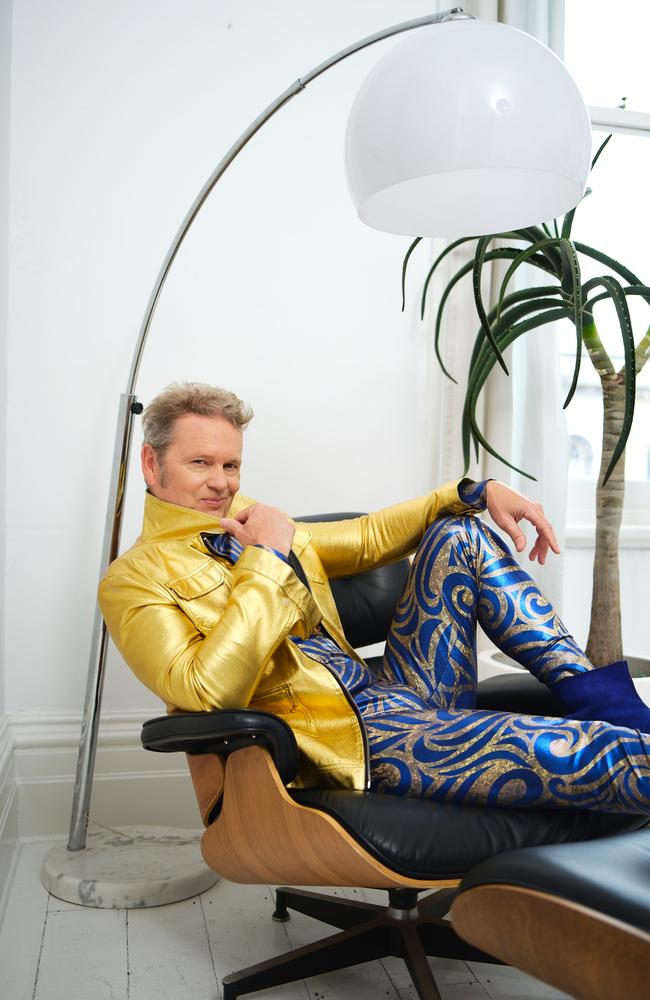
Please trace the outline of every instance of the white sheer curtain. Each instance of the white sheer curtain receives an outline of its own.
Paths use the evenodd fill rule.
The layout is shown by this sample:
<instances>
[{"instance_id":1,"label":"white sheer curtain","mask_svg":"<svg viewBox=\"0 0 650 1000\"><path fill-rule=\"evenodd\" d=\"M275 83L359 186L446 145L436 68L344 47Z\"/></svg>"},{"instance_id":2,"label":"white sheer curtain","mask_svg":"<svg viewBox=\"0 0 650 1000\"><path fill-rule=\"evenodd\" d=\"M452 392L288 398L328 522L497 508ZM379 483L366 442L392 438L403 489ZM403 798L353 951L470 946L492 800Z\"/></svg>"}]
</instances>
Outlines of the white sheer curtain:
<instances>
[{"instance_id":1,"label":"white sheer curtain","mask_svg":"<svg viewBox=\"0 0 650 1000\"><path fill-rule=\"evenodd\" d=\"M482 394L478 418L488 440L511 461L537 477L537 483L513 472L484 452L470 466L469 474L475 478L493 477L509 483L515 488L541 502L563 546L568 466L568 437L563 414L557 341L551 328L543 328L522 337L508 354L509 379L496 366ZM431 347L429 374L429 398L434 401L435 428L431 428L434 475L440 482L458 475L463 466L460 429L468 363L478 324L469 274L453 291L447 303L441 343L445 363L460 385L454 385L441 373ZM465 0L464 10L485 20L497 20L534 35L562 56L564 0ZM472 256L474 243L450 253L429 290L427 316L432 331L436 303L452 275ZM545 567L526 565L550 599L560 610L562 590L562 557L551 557ZM497 262L485 268L484 296L494 301L507 263ZM521 285L541 283L534 270L523 276L524 267L518 272ZM432 258L440 252L445 243L434 241Z\"/></svg>"}]
</instances>

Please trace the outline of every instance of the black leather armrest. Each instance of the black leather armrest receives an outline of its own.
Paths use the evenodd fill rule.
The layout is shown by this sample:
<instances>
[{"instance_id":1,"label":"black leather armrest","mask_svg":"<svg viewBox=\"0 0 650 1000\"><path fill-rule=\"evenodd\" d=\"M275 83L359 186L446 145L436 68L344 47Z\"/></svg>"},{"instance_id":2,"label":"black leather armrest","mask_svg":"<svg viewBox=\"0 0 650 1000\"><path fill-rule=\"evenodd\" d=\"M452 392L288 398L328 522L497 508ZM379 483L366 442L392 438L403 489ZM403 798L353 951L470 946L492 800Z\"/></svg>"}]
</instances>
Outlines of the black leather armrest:
<instances>
[{"instance_id":1,"label":"black leather armrest","mask_svg":"<svg viewBox=\"0 0 650 1000\"><path fill-rule=\"evenodd\" d=\"M286 784L293 780L298 770L299 754L294 734L284 721L270 712L243 710L218 710L210 712L187 712L158 717L144 723L141 735L142 745L149 750L166 753L179 751L191 754L215 753L224 757L244 747L256 745L265 747L271 754L282 781Z\"/></svg>"}]
</instances>

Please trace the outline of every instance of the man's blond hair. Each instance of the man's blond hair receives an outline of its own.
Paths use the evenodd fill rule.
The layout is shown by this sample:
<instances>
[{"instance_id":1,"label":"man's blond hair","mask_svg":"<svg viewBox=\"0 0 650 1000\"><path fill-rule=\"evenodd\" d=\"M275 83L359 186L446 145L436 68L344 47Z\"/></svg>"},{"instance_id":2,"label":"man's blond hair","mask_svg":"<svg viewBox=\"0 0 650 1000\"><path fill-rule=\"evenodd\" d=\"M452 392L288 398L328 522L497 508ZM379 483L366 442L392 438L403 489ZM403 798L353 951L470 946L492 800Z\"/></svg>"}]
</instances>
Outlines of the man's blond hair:
<instances>
[{"instance_id":1,"label":"man's blond hair","mask_svg":"<svg viewBox=\"0 0 650 1000\"><path fill-rule=\"evenodd\" d=\"M145 443L152 447L160 459L163 457L172 440L174 424L179 417L191 413L207 416L220 416L227 420L235 427L243 431L253 417L253 410L232 392L220 387L197 383L172 383L155 397L144 410L142 421Z\"/></svg>"}]
</instances>

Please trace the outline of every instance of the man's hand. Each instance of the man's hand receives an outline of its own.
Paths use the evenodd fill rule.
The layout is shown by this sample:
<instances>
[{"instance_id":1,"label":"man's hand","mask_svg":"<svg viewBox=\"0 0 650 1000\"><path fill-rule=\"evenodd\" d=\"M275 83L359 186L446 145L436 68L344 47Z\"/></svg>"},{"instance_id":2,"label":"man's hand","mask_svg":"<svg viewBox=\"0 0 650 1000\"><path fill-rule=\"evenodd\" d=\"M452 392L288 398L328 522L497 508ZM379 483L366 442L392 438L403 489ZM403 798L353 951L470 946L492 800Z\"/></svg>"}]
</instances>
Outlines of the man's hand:
<instances>
[{"instance_id":1,"label":"man's hand","mask_svg":"<svg viewBox=\"0 0 650 1000\"><path fill-rule=\"evenodd\" d=\"M536 560L541 564L545 563L549 547L554 553L559 554L560 549L551 524L545 517L542 505L497 481L491 480L486 486L487 509L496 524L511 537L518 552L522 552L527 544L524 534L518 526L518 522L523 519L533 524L537 532L537 538L529 554L530 560Z\"/></svg>"},{"instance_id":2,"label":"man's hand","mask_svg":"<svg viewBox=\"0 0 650 1000\"><path fill-rule=\"evenodd\" d=\"M260 544L277 550L287 556L290 552L295 530L293 523L278 509L260 503L256 503L242 510L233 518L221 518L220 523L224 530L244 546Z\"/></svg>"}]
</instances>

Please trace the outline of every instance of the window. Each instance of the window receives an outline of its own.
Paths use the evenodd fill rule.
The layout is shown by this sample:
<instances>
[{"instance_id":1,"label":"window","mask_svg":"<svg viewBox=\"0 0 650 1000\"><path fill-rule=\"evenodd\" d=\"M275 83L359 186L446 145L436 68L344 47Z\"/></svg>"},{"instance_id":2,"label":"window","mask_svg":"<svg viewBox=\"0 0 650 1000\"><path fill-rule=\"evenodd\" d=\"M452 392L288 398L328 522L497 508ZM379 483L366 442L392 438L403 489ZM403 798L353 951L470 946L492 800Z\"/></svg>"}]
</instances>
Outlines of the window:
<instances>
[{"instance_id":1,"label":"window","mask_svg":"<svg viewBox=\"0 0 650 1000\"><path fill-rule=\"evenodd\" d=\"M591 474L593 465L593 447L585 437L573 433L570 437L570 474L572 478L592 478Z\"/></svg>"},{"instance_id":2,"label":"window","mask_svg":"<svg viewBox=\"0 0 650 1000\"><path fill-rule=\"evenodd\" d=\"M650 75L647 71L647 40L650 36L650 5L642 0L621 0L614 6L601 0L571 0L565 6L565 36L564 59L590 107L594 129L594 152L609 132L615 133L594 169L589 182L592 192L577 209L572 235L575 240L595 248L622 262L645 283L650 285L650 254L647 247L650 210L646 192L650 166ZM584 350L580 386L566 412L571 448L569 502L572 510L593 510L593 487L599 471L601 452L602 402L599 380ZM650 523L650 359L638 377L634 424L626 450L626 506L628 523ZM595 316L599 334L616 368L623 364L622 341L613 304L607 301L596 306ZM561 330L561 374L567 390L573 370L575 333L568 321ZM650 305L637 297L628 297L636 344L650 326ZM602 264L582 257L583 279L608 272Z\"/></svg>"},{"instance_id":3,"label":"window","mask_svg":"<svg viewBox=\"0 0 650 1000\"><path fill-rule=\"evenodd\" d=\"M569 0L565 4L564 61L575 80L588 105L616 109L625 97L627 110L650 113L650 79L647 68L647 44L650 33L650 6L646 0L617 0L616 5L609 0Z\"/></svg>"}]
</instances>

